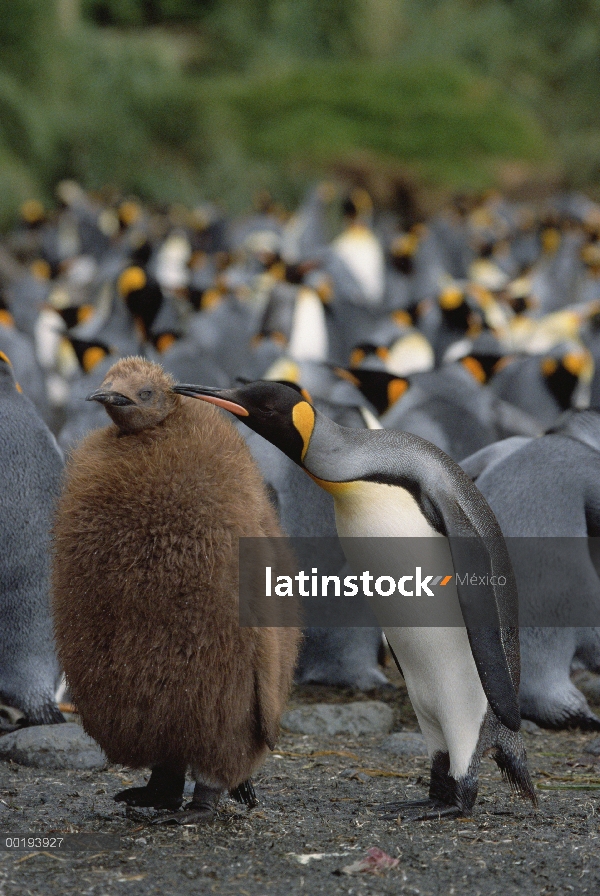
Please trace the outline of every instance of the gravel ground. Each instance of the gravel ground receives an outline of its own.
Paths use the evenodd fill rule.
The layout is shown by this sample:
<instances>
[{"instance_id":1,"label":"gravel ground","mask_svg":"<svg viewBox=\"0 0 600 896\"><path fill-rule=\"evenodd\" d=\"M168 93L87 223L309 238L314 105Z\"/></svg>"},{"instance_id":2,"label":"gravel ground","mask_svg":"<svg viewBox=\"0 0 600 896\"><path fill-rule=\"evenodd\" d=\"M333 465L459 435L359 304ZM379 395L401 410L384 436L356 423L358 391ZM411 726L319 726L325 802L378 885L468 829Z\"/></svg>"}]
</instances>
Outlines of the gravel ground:
<instances>
[{"instance_id":1,"label":"gravel ground","mask_svg":"<svg viewBox=\"0 0 600 896\"><path fill-rule=\"evenodd\" d=\"M215 821L205 826L149 826L152 810L132 810L114 802L111 795L125 786L144 783L145 775L115 766L101 772L45 771L0 762L0 831L23 834L101 832L119 836L117 843L78 851L54 849L0 851L0 896L48 894L232 894L246 896L290 896L294 894L419 894L600 893L599 814L600 760L583 751L593 735L570 732L524 733L540 803L539 810L511 796L490 759L483 762L479 798L472 818L410 824L382 819L377 807L389 800L425 796L428 773L427 759L398 759L379 749L385 736L353 738L282 734L278 747L255 780L261 805L250 811L226 798ZM395 729L416 730L416 721L398 677L395 688L366 695L387 702L395 711ZM294 690L291 706L365 699L358 693L306 687ZM357 870L374 846L399 862L379 870Z\"/></svg>"}]
</instances>

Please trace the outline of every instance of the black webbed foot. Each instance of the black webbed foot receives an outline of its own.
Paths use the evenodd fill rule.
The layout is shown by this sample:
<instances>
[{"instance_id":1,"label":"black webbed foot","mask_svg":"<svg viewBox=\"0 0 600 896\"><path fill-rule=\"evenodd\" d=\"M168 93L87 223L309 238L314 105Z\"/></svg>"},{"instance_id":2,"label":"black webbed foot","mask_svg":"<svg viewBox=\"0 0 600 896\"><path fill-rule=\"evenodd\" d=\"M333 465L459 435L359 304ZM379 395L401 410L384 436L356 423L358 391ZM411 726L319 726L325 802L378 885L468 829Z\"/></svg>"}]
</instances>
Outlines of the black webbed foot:
<instances>
[{"instance_id":1,"label":"black webbed foot","mask_svg":"<svg viewBox=\"0 0 600 896\"><path fill-rule=\"evenodd\" d=\"M436 820L441 818L470 816L477 794L477 778L470 773L455 780L449 773L450 762L448 752L439 751L434 754L432 761L429 794L428 798L414 801L396 802L381 806L380 810L386 819L395 819L399 817L408 821Z\"/></svg>"},{"instance_id":2,"label":"black webbed foot","mask_svg":"<svg viewBox=\"0 0 600 896\"><path fill-rule=\"evenodd\" d=\"M163 767L159 766L152 770L150 780L146 786L130 788L121 791L114 796L114 801L125 802L128 806L143 807L152 807L156 809L166 809L174 811L181 807L183 800L183 793L185 782L185 774Z\"/></svg>"},{"instance_id":3,"label":"black webbed foot","mask_svg":"<svg viewBox=\"0 0 600 896\"><path fill-rule=\"evenodd\" d=\"M214 818L219 800L223 789L212 788L196 782L192 799L182 811L153 819L152 824L167 824L172 823L181 825L192 824L205 824Z\"/></svg>"}]
</instances>

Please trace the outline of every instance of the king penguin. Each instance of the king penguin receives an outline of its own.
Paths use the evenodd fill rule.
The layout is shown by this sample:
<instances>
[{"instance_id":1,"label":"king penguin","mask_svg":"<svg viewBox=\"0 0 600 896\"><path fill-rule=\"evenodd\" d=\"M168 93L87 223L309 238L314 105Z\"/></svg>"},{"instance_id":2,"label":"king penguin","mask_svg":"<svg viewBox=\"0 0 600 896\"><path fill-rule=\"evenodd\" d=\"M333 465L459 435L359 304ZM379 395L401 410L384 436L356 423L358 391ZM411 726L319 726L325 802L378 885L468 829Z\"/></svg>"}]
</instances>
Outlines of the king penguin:
<instances>
[{"instance_id":1,"label":"king penguin","mask_svg":"<svg viewBox=\"0 0 600 896\"><path fill-rule=\"evenodd\" d=\"M187 768L195 779L194 797L186 809L162 820L184 823L209 820L224 789L243 802L254 804L250 777L274 747L296 659L299 634L294 626L241 627L239 609L238 543L241 537L277 536L263 542L274 562L281 532L258 471L243 441L225 417L212 407L207 415L172 392L173 379L158 366L138 357L120 360L107 371L101 386L87 397L105 407L114 424L91 433L71 455L55 522L53 584L55 628L59 655L86 731L97 740L111 761L153 770L148 785L123 791L114 798L128 805L176 810L181 806ZM251 598L257 585L248 577Z\"/></svg>"},{"instance_id":2,"label":"king penguin","mask_svg":"<svg viewBox=\"0 0 600 896\"><path fill-rule=\"evenodd\" d=\"M283 384L259 382L223 391L185 384L174 387L177 393L206 401L228 410L284 452L334 497L337 528L349 563L348 537L358 536L376 547L389 536L447 536L456 572L464 568L464 551L479 570L487 571L487 584L477 587L456 583L464 627L384 627L385 635L405 679L408 692L427 743L431 764L429 797L417 803L395 803L383 809L413 819L470 814L476 798L478 769L482 754L489 751L515 791L536 803L519 728L519 648L516 621L517 597L514 577L501 532L490 508L462 470L443 452L419 437L404 432L346 429L332 422L293 389ZM487 624L481 625L483 611Z\"/></svg>"}]
</instances>

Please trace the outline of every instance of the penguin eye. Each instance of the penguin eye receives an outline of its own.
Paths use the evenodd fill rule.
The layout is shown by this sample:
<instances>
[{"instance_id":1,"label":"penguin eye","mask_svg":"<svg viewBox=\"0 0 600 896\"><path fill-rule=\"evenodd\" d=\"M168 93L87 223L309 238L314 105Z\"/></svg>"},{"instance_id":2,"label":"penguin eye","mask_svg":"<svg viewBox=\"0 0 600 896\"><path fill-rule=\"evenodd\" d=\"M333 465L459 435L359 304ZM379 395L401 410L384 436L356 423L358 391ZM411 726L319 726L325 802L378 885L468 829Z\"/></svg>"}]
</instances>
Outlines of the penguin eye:
<instances>
[{"instance_id":1,"label":"penguin eye","mask_svg":"<svg viewBox=\"0 0 600 896\"><path fill-rule=\"evenodd\" d=\"M152 395L152 391L150 390L143 390L138 393L138 397L143 401L146 401L150 399Z\"/></svg>"}]
</instances>

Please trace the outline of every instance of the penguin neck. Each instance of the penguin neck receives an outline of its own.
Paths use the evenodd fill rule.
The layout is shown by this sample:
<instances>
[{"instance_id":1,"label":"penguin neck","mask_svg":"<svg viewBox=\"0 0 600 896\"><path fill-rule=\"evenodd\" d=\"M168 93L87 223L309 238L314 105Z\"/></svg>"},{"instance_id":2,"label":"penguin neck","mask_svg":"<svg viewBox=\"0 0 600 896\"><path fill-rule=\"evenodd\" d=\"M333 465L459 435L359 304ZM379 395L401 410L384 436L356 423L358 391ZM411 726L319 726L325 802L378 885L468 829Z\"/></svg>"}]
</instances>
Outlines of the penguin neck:
<instances>
[{"instance_id":1,"label":"penguin neck","mask_svg":"<svg viewBox=\"0 0 600 896\"><path fill-rule=\"evenodd\" d=\"M303 461L303 467L318 484L326 489L326 483L330 485L336 483L343 484L348 478L345 474L345 469L348 457L355 451L366 431L342 427L326 416L316 411L313 431Z\"/></svg>"},{"instance_id":2,"label":"penguin neck","mask_svg":"<svg viewBox=\"0 0 600 896\"><path fill-rule=\"evenodd\" d=\"M410 486L403 476L403 457L405 445L401 433L352 429L339 426L326 417L318 414L304 462L305 469L317 484L333 496L338 534L342 537L370 536L381 537L427 537L441 535L440 531L421 509Z\"/></svg>"}]
</instances>

